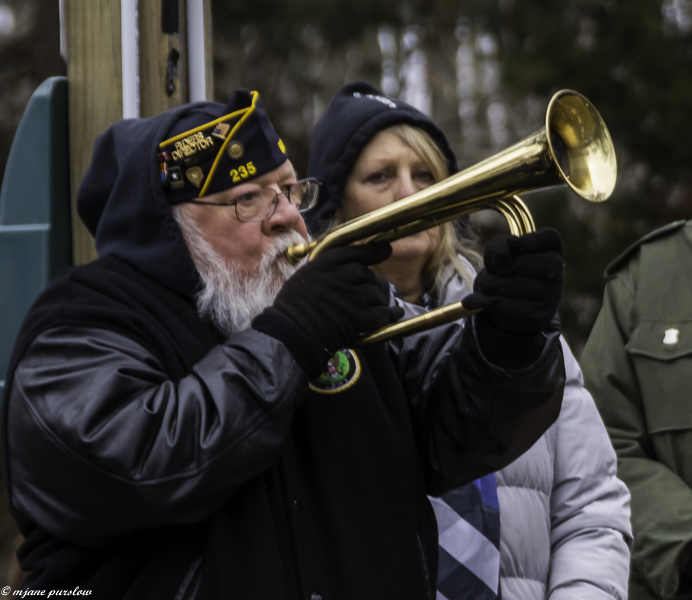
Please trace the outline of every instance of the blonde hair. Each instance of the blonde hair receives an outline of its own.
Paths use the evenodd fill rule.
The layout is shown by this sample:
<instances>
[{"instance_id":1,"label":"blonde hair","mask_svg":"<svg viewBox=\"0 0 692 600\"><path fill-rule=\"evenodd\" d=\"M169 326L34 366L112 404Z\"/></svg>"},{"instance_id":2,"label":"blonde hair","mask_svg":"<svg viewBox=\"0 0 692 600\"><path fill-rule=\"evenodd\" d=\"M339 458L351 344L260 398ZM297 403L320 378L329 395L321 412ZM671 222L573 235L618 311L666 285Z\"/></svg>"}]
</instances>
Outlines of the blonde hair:
<instances>
[{"instance_id":1,"label":"blonde hair","mask_svg":"<svg viewBox=\"0 0 692 600\"><path fill-rule=\"evenodd\" d=\"M473 276L460 257L461 255L476 269L480 268L482 261L480 254L475 250L476 244L475 236L466 227L461 234L451 221L439 226L439 239L435 249L423 268L423 280L427 291L438 297L445 284L445 273L449 265L471 287L473 280ZM396 135L422 159L430 170L436 183L449 176L449 170L443 153L430 135L420 128L407 124L397 124L382 130ZM341 209L335 216L336 221L333 225L341 224L342 220Z\"/></svg>"}]
</instances>

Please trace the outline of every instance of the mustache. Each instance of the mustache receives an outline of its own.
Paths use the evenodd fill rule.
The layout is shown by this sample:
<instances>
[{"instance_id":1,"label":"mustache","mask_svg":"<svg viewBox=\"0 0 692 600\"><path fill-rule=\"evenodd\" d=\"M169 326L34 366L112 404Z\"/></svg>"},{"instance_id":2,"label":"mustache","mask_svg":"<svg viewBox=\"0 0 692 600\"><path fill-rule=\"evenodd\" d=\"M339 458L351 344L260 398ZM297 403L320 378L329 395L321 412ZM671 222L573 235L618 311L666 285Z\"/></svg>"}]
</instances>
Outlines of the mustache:
<instances>
[{"instance_id":1,"label":"mustache","mask_svg":"<svg viewBox=\"0 0 692 600\"><path fill-rule=\"evenodd\" d=\"M261 261L261 268L275 262L279 258L284 255L287 249L292 245L306 242L305 238L295 230L292 230L281 234L276 237L273 244L265 253ZM297 266L302 265L306 259L303 259ZM307 241L311 241L311 236L309 236Z\"/></svg>"}]
</instances>

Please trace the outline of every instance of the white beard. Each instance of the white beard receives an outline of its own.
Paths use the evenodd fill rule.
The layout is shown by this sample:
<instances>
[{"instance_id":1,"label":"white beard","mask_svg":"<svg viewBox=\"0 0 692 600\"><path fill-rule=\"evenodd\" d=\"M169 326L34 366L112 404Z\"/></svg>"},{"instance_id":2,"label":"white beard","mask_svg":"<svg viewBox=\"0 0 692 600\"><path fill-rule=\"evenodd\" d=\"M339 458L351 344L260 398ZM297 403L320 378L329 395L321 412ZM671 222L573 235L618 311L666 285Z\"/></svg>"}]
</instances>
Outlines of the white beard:
<instances>
[{"instance_id":1,"label":"white beard","mask_svg":"<svg viewBox=\"0 0 692 600\"><path fill-rule=\"evenodd\" d=\"M295 230L276 236L274 246L264 254L258 266L253 269L246 269L236 261L228 261L218 254L204 238L195 221L181 210L181 206L174 206L172 212L179 225L189 252L203 282L203 289L195 295L195 301L198 314L204 318L210 318L215 325L224 335L229 336L250 327L252 319L272 304L283 283L296 271L299 265L292 265L286 261L277 259L292 244L305 242L304 238Z\"/></svg>"}]
</instances>

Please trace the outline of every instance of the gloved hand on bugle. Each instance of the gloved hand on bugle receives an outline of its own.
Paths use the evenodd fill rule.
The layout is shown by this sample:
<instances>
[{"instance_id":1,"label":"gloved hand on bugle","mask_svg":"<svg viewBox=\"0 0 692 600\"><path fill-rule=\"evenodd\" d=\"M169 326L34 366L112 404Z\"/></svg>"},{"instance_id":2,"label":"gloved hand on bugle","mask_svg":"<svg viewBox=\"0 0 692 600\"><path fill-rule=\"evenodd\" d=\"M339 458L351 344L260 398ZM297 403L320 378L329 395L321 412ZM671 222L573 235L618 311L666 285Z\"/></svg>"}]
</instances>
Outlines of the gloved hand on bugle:
<instances>
[{"instance_id":1,"label":"gloved hand on bugle","mask_svg":"<svg viewBox=\"0 0 692 600\"><path fill-rule=\"evenodd\" d=\"M368 244L340 247L328 251L302 266L283 285L273 304L253 320L252 327L277 339L285 344L308 375L313 378L322 372L333 353L352 344L360 334L394 323L403 316L403 309L389 305L389 292L367 266L380 263L391 255L391 245L385 241Z\"/></svg>"},{"instance_id":2,"label":"gloved hand on bugle","mask_svg":"<svg viewBox=\"0 0 692 600\"><path fill-rule=\"evenodd\" d=\"M474 283L474 292L463 299L464 306L469 310L484 309L474 317L481 349L488 359L498 365L513 368L519 368L530 365L539 355L545 338L542 334L549 326L557 327L558 320L553 323L564 285L564 267L561 237L557 231L551 228L543 228L538 231L518 237L499 235L493 237L484 248L484 268L478 275Z\"/></svg>"}]
</instances>

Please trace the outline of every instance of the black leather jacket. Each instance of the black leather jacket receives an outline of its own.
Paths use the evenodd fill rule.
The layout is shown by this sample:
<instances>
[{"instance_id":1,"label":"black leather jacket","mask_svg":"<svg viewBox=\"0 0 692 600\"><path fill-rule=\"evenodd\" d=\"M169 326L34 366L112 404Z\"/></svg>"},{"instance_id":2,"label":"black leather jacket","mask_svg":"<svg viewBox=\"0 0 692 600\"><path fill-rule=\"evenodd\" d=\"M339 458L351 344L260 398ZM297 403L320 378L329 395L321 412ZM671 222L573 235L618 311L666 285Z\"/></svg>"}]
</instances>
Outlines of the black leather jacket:
<instances>
[{"instance_id":1,"label":"black leather jacket","mask_svg":"<svg viewBox=\"0 0 692 600\"><path fill-rule=\"evenodd\" d=\"M275 339L248 329L213 349L188 376L175 383L166 377L165 369L147 349L118 332L65 326L44 332L33 343L16 371L9 406L9 438L12 449L13 503L27 514L40 515L43 527L75 543L101 545L118 536L162 525L200 521L214 512L241 483L265 470L281 453L295 413L306 400L308 382L290 354ZM449 335L419 335L389 349L407 396L427 473L426 492L438 496L449 488L495 470L522 454L560 404L548 401L559 369L554 367L555 347L549 344L551 360L543 359L544 368L527 370L523 377L512 377L501 369L468 360L459 350L459 340ZM538 426L516 427L516 419L544 412L549 414ZM89 475L99 470L111 485ZM312 392L308 402L327 402ZM429 405L433 389L437 397L434 411ZM359 440L335 439L335 443L355 443ZM489 378L484 382L477 377L481 372Z\"/></svg>"}]
</instances>

